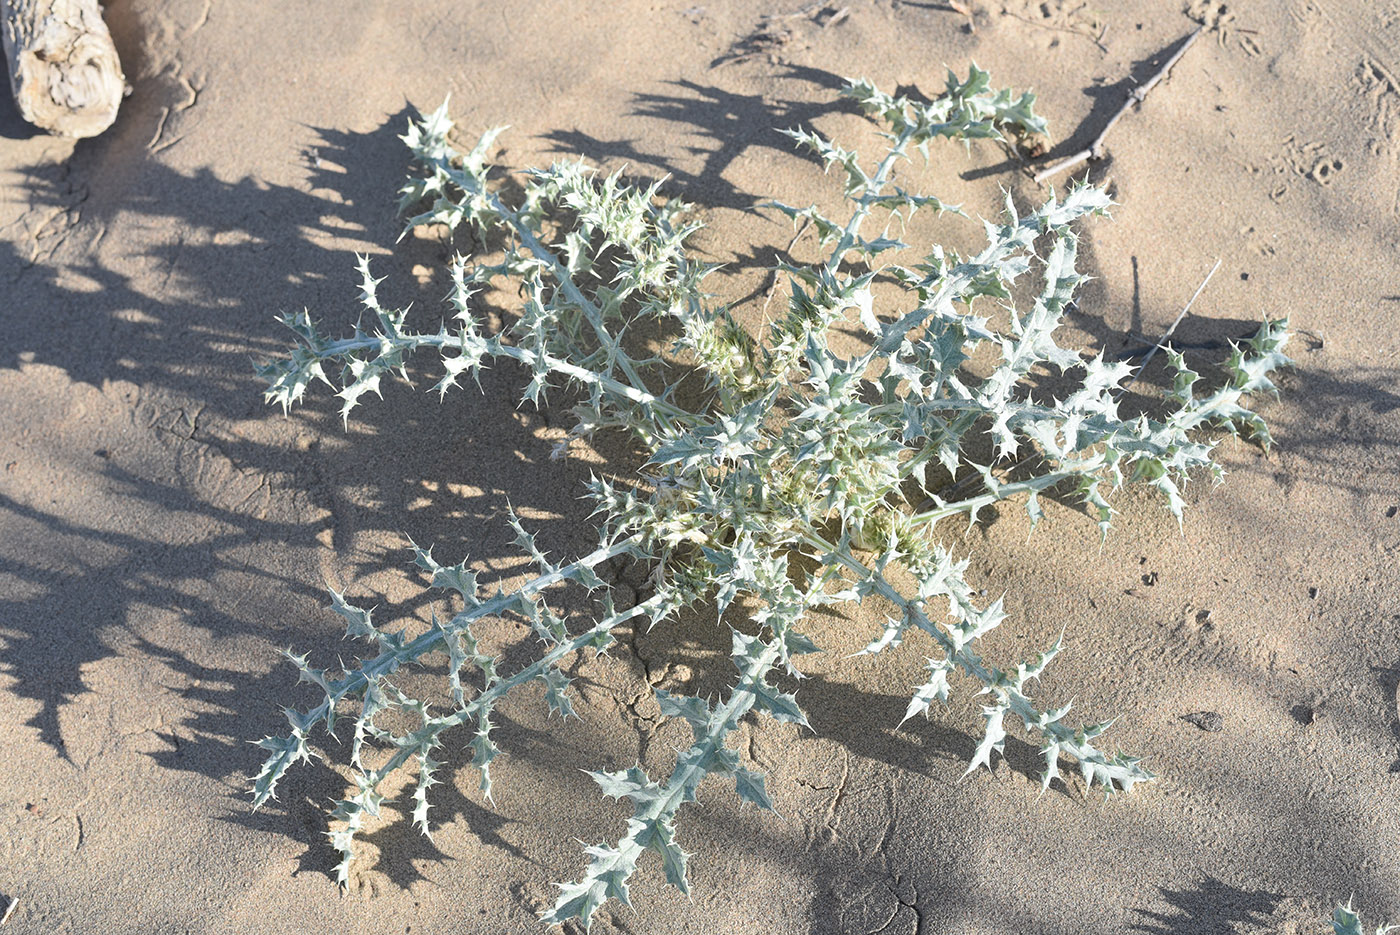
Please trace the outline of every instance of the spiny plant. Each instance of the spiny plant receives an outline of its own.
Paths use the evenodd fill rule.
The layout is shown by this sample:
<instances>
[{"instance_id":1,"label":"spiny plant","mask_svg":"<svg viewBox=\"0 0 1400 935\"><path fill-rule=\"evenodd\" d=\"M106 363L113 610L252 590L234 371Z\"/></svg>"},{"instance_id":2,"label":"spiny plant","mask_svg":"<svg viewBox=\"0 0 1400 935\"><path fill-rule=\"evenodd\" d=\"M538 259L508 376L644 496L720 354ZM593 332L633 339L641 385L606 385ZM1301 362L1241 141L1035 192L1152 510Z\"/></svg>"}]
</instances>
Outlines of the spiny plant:
<instances>
[{"instance_id":1,"label":"spiny plant","mask_svg":"<svg viewBox=\"0 0 1400 935\"><path fill-rule=\"evenodd\" d=\"M1332 926L1334 935L1366 935L1358 913L1353 910L1350 898L1345 905L1338 905L1333 913ZM1376 928L1375 935L1386 935L1390 932L1400 929L1400 925L1388 925L1382 924Z\"/></svg>"},{"instance_id":2,"label":"spiny plant","mask_svg":"<svg viewBox=\"0 0 1400 935\"><path fill-rule=\"evenodd\" d=\"M694 735L664 779L633 768L590 773L606 796L631 799L633 814L616 843L589 846L583 877L564 885L544 921L589 920L609 897L629 904L629 881L646 851L657 855L668 882L687 893L687 855L678 841L676 819L708 775L727 776L741 800L772 809L764 775L725 742L750 710L807 727L807 713L774 678L801 678L800 657L820 650L812 610L841 602L882 601L891 615L862 653L884 653L916 633L928 640L927 680L913 690L904 719L929 712L962 678L984 695L982 735L966 771L991 766L1014 722L1039 744L1047 788L1071 758L1086 784L1113 794L1154 778L1137 758L1099 746L1108 723L1073 725L1069 709L1032 701L1031 685L1060 650L1060 640L1032 660L1001 666L982 657L979 640L1006 618L1001 600L981 601L965 576L969 563L937 538L938 524L1016 497L1036 524L1044 494L1083 504L1106 534L1114 512L1107 495L1132 480L1156 487L1179 522L1184 508L1179 486L1194 470L1221 477L1207 430L1271 440L1245 396L1275 389L1269 374L1285 363L1286 322L1269 320L1224 362L1222 379L1207 393L1179 353L1166 349L1172 380L1158 416L1123 417L1119 407L1132 366L1059 346L1054 335L1078 288L1076 220L1108 213L1110 196L1084 183L1021 215L1008 194L1002 218L985 223L986 246L967 258L936 246L916 265L880 264L904 242L862 234L872 214L905 220L920 208L961 214L957 208L893 185L895 164L940 138L966 141L1045 132L1030 95L991 90L987 73L974 68L930 103L889 95L862 79L841 91L881 126L889 148L870 170L854 152L803 128L791 138L842 175L850 214L843 222L812 206L771 206L813 226L826 256L812 265L781 265L791 287L786 309L762 334L751 333L703 287L716 269L687 256L688 206L573 161L525 172L512 199L486 160L500 129L490 130L467 152L453 147L446 107L411 123L404 138L418 167L401 193L409 224L469 231L484 255L450 260L450 320L427 332L410 329L405 311L381 305L367 260L359 261L365 317L348 337L328 338L305 312L285 316L298 341L288 356L262 366L269 400L290 408L316 380L336 386L344 417L419 351L438 357L440 396L493 362L510 361L526 380L521 400L541 406L551 390L568 393L574 421L560 452L603 431L621 430L647 460L632 476L594 477L587 489L598 515L598 547L568 562L549 559L512 511L510 522L536 574L513 592L483 590L467 560L448 565L414 544L414 563L461 608L417 635L382 628L365 609L332 590L332 607L373 654L336 675L289 651L287 657L323 697L313 708L286 710L291 732L259 741L269 754L254 784L255 807L268 802L288 768L312 757L311 730L349 719L354 787L333 810L339 882L348 882L356 835L386 800L380 786L398 769L416 769L411 821L426 834L447 735L462 727L486 798L492 791L493 711L514 689L540 682L550 712L574 712L566 665L586 650L605 653L619 627L655 626L700 602L730 623L736 682L719 700L656 691L663 716L684 718ZM507 673L472 628L491 617L522 619L544 645L536 661ZM438 712L394 682L397 670L445 656L450 704ZM599 571L622 555L650 565L651 595L618 607ZM490 283L518 288L519 318L492 334L474 297ZM566 625L554 596L567 582L593 595L598 609L587 627ZM643 320L675 341L666 354L647 350L629 325ZM682 375L702 373L705 391L687 406L675 391ZM887 313L877 312L872 289L878 279L902 296ZM831 347L837 328L864 334L850 355ZM1039 290L1018 304L1012 287L1035 267ZM1049 370L1071 388L1059 397L1035 388ZM398 733L382 725L386 711L408 716L414 727ZM1004 307L1003 326L977 311L991 301Z\"/></svg>"}]
</instances>

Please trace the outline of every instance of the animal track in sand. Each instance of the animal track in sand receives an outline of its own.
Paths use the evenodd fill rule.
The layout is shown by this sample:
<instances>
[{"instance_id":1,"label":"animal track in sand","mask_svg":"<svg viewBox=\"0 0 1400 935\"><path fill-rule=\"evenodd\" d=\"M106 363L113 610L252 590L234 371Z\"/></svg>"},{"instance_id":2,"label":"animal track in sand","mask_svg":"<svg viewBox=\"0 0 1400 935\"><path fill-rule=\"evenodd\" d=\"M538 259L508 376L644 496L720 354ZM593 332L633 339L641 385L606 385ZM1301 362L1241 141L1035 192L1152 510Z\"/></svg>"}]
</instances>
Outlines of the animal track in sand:
<instances>
[{"instance_id":1,"label":"animal track in sand","mask_svg":"<svg viewBox=\"0 0 1400 935\"><path fill-rule=\"evenodd\" d=\"M1238 28L1235 13L1228 4L1219 0L1189 0L1181 7L1185 15L1202 25L1206 31L1215 33L1219 47L1229 49L1232 42L1252 58L1265 52L1256 30Z\"/></svg>"},{"instance_id":2,"label":"animal track in sand","mask_svg":"<svg viewBox=\"0 0 1400 935\"><path fill-rule=\"evenodd\" d=\"M1367 130L1372 135L1369 143L1370 151L1375 155L1385 156L1393 161L1400 157L1400 140L1396 136L1400 114L1400 82L1384 64L1367 55L1358 65L1357 84L1367 100L1368 114Z\"/></svg>"},{"instance_id":3,"label":"animal track in sand","mask_svg":"<svg viewBox=\"0 0 1400 935\"><path fill-rule=\"evenodd\" d=\"M1279 151L1268 161L1276 176L1285 176L1270 193L1270 198L1278 202L1290 190L1286 177L1292 173L1311 180L1322 186L1330 185L1347 166L1344 161L1328 152L1326 144L1318 141L1300 142L1291 134L1281 142Z\"/></svg>"},{"instance_id":4,"label":"animal track in sand","mask_svg":"<svg viewBox=\"0 0 1400 935\"><path fill-rule=\"evenodd\" d=\"M1058 47L1060 40L1053 33L1068 34L1084 38L1104 49L1100 40L1105 31L1106 25L1086 0L1019 0L1002 4L1002 14L1020 22L1044 30L1039 39L1041 46L1046 49Z\"/></svg>"},{"instance_id":5,"label":"animal track in sand","mask_svg":"<svg viewBox=\"0 0 1400 935\"><path fill-rule=\"evenodd\" d=\"M1201 24L1206 31L1215 33L1218 43L1222 48L1227 47L1231 32L1231 27L1235 19L1235 15L1226 3L1215 0L1189 0L1183 7L1183 12L1190 18Z\"/></svg>"},{"instance_id":6,"label":"animal track in sand","mask_svg":"<svg viewBox=\"0 0 1400 935\"><path fill-rule=\"evenodd\" d=\"M1391 164L1392 170L1389 174L1393 179L1393 166L1400 161L1400 81L1386 64L1374 57L1366 54L1359 63L1355 83L1365 99L1368 112L1366 128L1369 135L1368 149L1371 154L1385 159ZM1392 214L1400 214L1400 185L1391 184L1390 206Z\"/></svg>"},{"instance_id":7,"label":"animal track in sand","mask_svg":"<svg viewBox=\"0 0 1400 935\"><path fill-rule=\"evenodd\" d=\"M1308 177L1322 185L1328 185L1345 167L1344 162L1340 159L1324 157L1316 163L1308 173Z\"/></svg>"},{"instance_id":8,"label":"animal track in sand","mask_svg":"<svg viewBox=\"0 0 1400 935\"><path fill-rule=\"evenodd\" d=\"M1262 257L1273 257L1276 253L1276 249L1259 234L1254 226L1249 225L1240 229L1239 236L1246 241L1250 249L1256 254Z\"/></svg>"}]
</instances>

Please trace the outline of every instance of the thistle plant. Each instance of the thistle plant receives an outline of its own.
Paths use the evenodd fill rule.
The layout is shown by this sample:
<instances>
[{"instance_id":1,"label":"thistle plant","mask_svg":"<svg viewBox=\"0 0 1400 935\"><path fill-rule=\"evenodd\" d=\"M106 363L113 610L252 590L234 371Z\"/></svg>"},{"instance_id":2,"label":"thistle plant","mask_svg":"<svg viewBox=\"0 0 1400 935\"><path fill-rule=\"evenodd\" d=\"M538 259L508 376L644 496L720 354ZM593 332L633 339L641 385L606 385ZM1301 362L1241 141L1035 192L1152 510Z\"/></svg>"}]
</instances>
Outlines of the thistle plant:
<instances>
[{"instance_id":1,"label":"thistle plant","mask_svg":"<svg viewBox=\"0 0 1400 935\"><path fill-rule=\"evenodd\" d=\"M1334 911L1332 919L1332 927L1334 935L1367 935L1358 913L1353 910L1350 898L1345 905L1338 905ZM1400 926L1382 924L1376 928L1375 935L1384 935L1400 928Z\"/></svg>"},{"instance_id":2,"label":"thistle plant","mask_svg":"<svg viewBox=\"0 0 1400 935\"><path fill-rule=\"evenodd\" d=\"M1219 436L1242 433L1267 446L1270 434L1245 397L1275 390L1269 374L1285 364L1286 322L1266 320L1252 339L1235 348L1207 392L1181 355L1167 348L1171 385L1152 415L1119 414L1131 366L1057 345L1054 335L1085 277L1077 271L1077 222L1112 205L1103 189L1080 184L1022 214L1007 196L1003 217L985 223L986 247L966 258L936 246L916 265L881 264L903 242L864 234L867 221L959 209L894 185L895 165L933 143L1045 132L1031 96L991 90L987 74L975 68L929 104L887 94L861 79L841 92L881 126L889 147L875 164L807 129L790 131L795 142L841 173L849 216L834 219L814 206L770 205L813 226L825 258L809 266L782 265L791 287L785 311L760 334L746 329L706 288L716 268L689 258L685 243L697 228L684 204L574 161L524 172L513 200L487 161L497 129L463 152L452 144L445 107L412 123L404 137L417 167L401 194L409 223L469 232L482 253L451 259L448 319L435 332L410 329L405 311L382 305L367 260L359 261L364 316L348 337L328 337L305 311L285 318L298 340L288 356L262 366L269 400L290 408L318 380L335 387L345 417L416 354L437 359L439 395L507 360L523 378L522 400L541 406L555 393L572 406L572 427L558 454L603 432L621 432L646 460L640 473L594 477L586 489L597 509L597 548L565 562L549 558L513 512L510 520L534 576L514 591L486 592L465 560L448 565L415 544L412 557L430 587L446 593L456 610L417 635L386 629L338 592L330 596L349 636L369 643L368 656L336 675L289 651L287 657L323 697L310 709L288 709L289 733L259 741L269 755L255 782L255 807L269 801L289 767L312 757L311 731L348 722L354 785L333 811L338 881L347 883L357 833L385 802L381 784L398 769L416 771L411 819L426 835L450 733L468 743L484 797L492 795L493 711L513 690L540 681L550 712L574 712L567 666L582 652L606 653L620 627L657 627L694 604L730 627L736 680L718 700L656 691L662 715L686 720L694 736L665 777L641 769L590 772L605 796L630 799L633 812L616 842L586 847L588 865L576 882L565 883L544 921L589 920L608 898L629 903L629 878L651 851L671 884L687 892L687 858L675 822L707 776L725 777L741 800L772 809L765 776L726 741L749 711L808 727L808 716L789 687L831 623L812 620L812 609L845 602L878 602L889 614L862 653L887 653L916 635L923 641L928 679L912 689L905 719L927 715L962 682L984 697L982 735L966 771L989 767L1016 725L1041 749L1045 789L1071 761L1087 786L1123 793L1154 777L1135 757L1101 746L1107 723L1073 724L1069 708L1032 699L1032 684L1061 649L1059 640L1032 659L999 664L982 656L981 638L1006 619L1001 600L983 601L967 579L968 560L938 538L944 520L971 521L1002 500L1020 503L1036 524L1044 495L1082 505L1106 534L1113 514L1110 493L1135 480L1153 486L1180 522L1180 484L1192 474L1222 475L1212 451ZM507 617L525 622L543 645L534 662L508 672L472 629L479 620ZM651 594L617 607L602 576L607 562L622 556L650 565ZM436 709L398 686L397 670L445 657L448 683ZM512 286L522 298L517 318L493 334L476 297L489 284ZM565 624L555 596L568 586L586 591L596 609L588 626ZM664 354L648 350L629 326L641 321L674 342ZM1049 372L1070 389L1055 398L1033 386ZM704 392L676 393L682 373L702 374ZM1013 283L1038 280L1033 299L1016 303ZM381 714L407 714L414 729L389 730ZM877 311L876 285L899 298ZM836 330L853 352L833 350Z\"/></svg>"}]
</instances>

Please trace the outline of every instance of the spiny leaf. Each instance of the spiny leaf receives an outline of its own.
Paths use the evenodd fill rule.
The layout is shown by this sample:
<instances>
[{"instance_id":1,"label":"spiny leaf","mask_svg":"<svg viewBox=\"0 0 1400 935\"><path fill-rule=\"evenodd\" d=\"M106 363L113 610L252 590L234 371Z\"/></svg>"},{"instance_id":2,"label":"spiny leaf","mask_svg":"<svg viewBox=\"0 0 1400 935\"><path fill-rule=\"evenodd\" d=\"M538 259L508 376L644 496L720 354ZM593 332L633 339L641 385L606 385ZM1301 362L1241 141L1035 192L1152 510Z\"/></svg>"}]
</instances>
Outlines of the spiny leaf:
<instances>
[{"instance_id":1,"label":"spiny leaf","mask_svg":"<svg viewBox=\"0 0 1400 935\"><path fill-rule=\"evenodd\" d=\"M1338 905L1335 910L1332 919L1333 932L1337 935L1366 935L1359 916L1352 908L1351 899L1344 905ZM1400 929L1400 925L1388 925L1382 924L1375 930L1375 935L1386 935L1393 930Z\"/></svg>"},{"instance_id":2,"label":"spiny leaf","mask_svg":"<svg viewBox=\"0 0 1400 935\"><path fill-rule=\"evenodd\" d=\"M766 791L765 784L765 778L764 774L740 768L734 771L736 786L736 793L743 801L752 803L767 811L774 811L774 806Z\"/></svg>"},{"instance_id":3,"label":"spiny leaf","mask_svg":"<svg viewBox=\"0 0 1400 935\"><path fill-rule=\"evenodd\" d=\"M329 588L333 610L346 621L346 637L374 640L381 635L371 622L372 609L363 609L350 604L345 600L344 595L333 588Z\"/></svg>"},{"instance_id":4,"label":"spiny leaf","mask_svg":"<svg viewBox=\"0 0 1400 935\"><path fill-rule=\"evenodd\" d=\"M810 729L807 718L798 705L795 696L789 693L783 693L767 685L755 686L755 707L767 713L776 720L797 724Z\"/></svg>"},{"instance_id":5,"label":"spiny leaf","mask_svg":"<svg viewBox=\"0 0 1400 935\"><path fill-rule=\"evenodd\" d=\"M923 714L928 718L930 706L935 700L946 703L948 699L949 686L947 676L954 666L945 660L929 659L927 666L930 676L929 680L918 688L910 702L900 723L908 720L917 714Z\"/></svg>"}]
</instances>

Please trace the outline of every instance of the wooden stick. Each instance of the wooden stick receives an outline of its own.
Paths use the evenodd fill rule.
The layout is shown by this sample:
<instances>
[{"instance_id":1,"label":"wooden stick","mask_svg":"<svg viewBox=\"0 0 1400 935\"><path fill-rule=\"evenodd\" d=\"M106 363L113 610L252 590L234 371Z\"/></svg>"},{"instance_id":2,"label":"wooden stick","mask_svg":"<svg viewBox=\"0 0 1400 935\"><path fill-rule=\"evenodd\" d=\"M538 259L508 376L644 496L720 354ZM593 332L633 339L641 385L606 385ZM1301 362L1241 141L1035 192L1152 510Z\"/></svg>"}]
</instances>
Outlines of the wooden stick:
<instances>
[{"instance_id":1,"label":"wooden stick","mask_svg":"<svg viewBox=\"0 0 1400 935\"><path fill-rule=\"evenodd\" d=\"M1150 91L1169 74L1170 70L1196 41L1204 30L1203 25L1189 35L1181 46L1150 79L1130 92L1122 107L1112 116L1105 127L1088 147L1038 172L1034 177L1034 181L1039 184L1060 172L1086 161L1102 158L1105 138L1115 125L1133 106L1142 102Z\"/></svg>"},{"instance_id":2,"label":"wooden stick","mask_svg":"<svg viewBox=\"0 0 1400 935\"><path fill-rule=\"evenodd\" d=\"M0 0L0 31L8 63L12 91L22 118L55 135L80 138L96 136L114 122L126 83L111 36L96 0Z\"/></svg>"},{"instance_id":3,"label":"wooden stick","mask_svg":"<svg viewBox=\"0 0 1400 935\"><path fill-rule=\"evenodd\" d=\"M1222 260L1218 257L1215 264L1198 287L1196 291L1158 342L1150 348L1138 368L1137 372L1133 377L1122 389L1119 394L1120 397L1136 383L1155 354L1157 350L1164 346L1177 327L1187 314L1196 300L1204 290L1211 279L1221 266Z\"/></svg>"}]
</instances>

